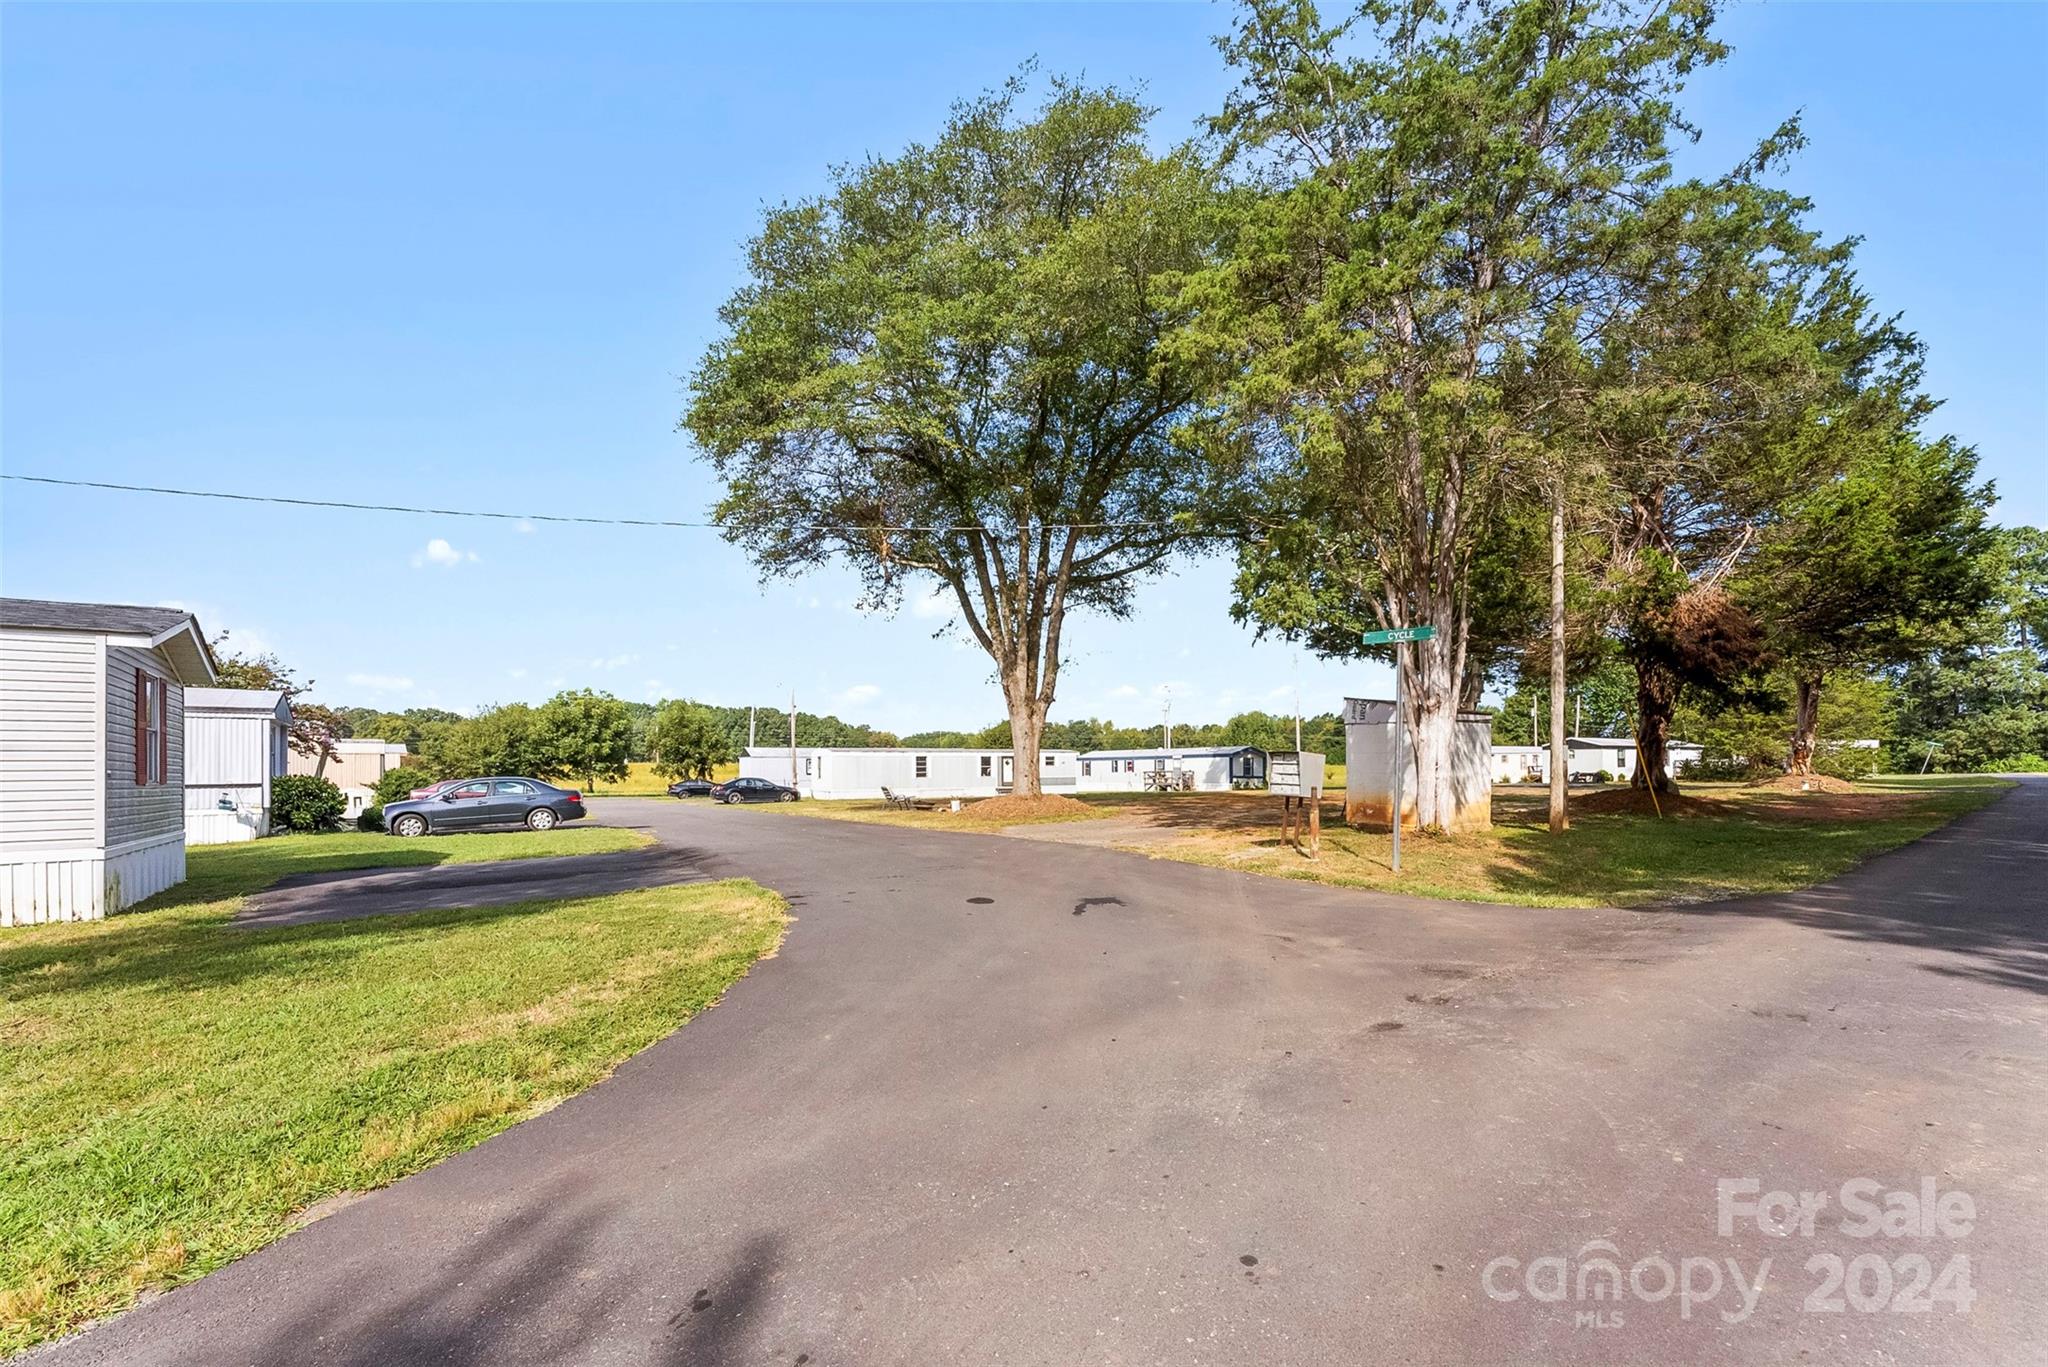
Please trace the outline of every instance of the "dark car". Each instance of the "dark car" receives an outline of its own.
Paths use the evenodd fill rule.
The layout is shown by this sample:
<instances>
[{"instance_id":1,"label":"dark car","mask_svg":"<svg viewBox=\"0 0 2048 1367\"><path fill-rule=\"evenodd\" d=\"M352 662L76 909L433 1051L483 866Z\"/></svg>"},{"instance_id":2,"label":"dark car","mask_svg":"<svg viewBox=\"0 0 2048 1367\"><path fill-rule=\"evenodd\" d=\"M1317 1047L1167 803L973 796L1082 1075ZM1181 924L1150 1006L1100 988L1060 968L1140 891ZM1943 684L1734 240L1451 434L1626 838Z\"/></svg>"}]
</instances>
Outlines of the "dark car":
<instances>
[{"instance_id":1,"label":"dark car","mask_svg":"<svg viewBox=\"0 0 2048 1367\"><path fill-rule=\"evenodd\" d=\"M766 802L770 801L791 802L797 801L800 795L796 789L774 783L764 779L749 777L742 777L714 785L708 795L718 801L730 804L745 802Z\"/></svg>"},{"instance_id":2,"label":"dark car","mask_svg":"<svg viewBox=\"0 0 2048 1367\"><path fill-rule=\"evenodd\" d=\"M494 777L454 781L431 797L388 804L384 810L387 831L405 837L495 826L523 825L538 832L551 829L561 822L587 816L581 794L526 777Z\"/></svg>"},{"instance_id":3,"label":"dark car","mask_svg":"<svg viewBox=\"0 0 2048 1367\"><path fill-rule=\"evenodd\" d=\"M679 798L711 796L716 786L712 781L704 779L685 779L671 784L667 789L668 795Z\"/></svg>"}]
</instances>

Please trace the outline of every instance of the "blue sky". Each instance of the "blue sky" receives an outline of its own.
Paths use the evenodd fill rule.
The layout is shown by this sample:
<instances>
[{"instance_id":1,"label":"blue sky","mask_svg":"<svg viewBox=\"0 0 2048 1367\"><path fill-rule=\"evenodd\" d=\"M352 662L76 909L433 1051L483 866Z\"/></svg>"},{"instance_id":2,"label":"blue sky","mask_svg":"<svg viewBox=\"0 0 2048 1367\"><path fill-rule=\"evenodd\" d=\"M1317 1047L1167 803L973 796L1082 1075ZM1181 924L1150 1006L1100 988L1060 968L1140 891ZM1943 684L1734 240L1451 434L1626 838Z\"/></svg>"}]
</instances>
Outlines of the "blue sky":
<instances>
[{"instance_id":1,"label":"blue sky","mask_svg":"<svg viewBox=\"0 0 2048 1367\"><path fill-rule=\"evenodd\" d=\"M953 97L997 83L1025 58L1094 80L1144 84L1165 141L1189 132L1229 83L1208 42L1229 11L1207 4L947 7L7 6L0 21L0 462L8 472L519 511L698 517L714 492L675 427L683 375L709 338L763 205L817 192L827 167L930 134ZM985 660L914 604L893 620L858 616L851 580L832 572L762 589L741 555L708 532L541 527L186 501L0 483L0 588L10 595L183 604L316 678L323 701L464 708L586 685L634 698L686 695L733 703L780 698L901 730L982 724L1002 714ZM1732 8L1722 28L1736 55L1694 83L1685 104L1707 135L1683 168L1720 169L1788 114L1803 109L1812 143L1794 174L1829 232L1861 234L1865 283L1927 340L1940 425L1979 447L2007 523L2048 521L2048 9L2027 5L1776 4ZM1153 721L1168 689L1182 718L1290 707L1296 678L1309 711L1388 686L1384 668L1314 661L1229 622L1227 565L1196 562L1148 587L1135 620L1078 622L1056 714Z\"/></svg>"}]
</instances>

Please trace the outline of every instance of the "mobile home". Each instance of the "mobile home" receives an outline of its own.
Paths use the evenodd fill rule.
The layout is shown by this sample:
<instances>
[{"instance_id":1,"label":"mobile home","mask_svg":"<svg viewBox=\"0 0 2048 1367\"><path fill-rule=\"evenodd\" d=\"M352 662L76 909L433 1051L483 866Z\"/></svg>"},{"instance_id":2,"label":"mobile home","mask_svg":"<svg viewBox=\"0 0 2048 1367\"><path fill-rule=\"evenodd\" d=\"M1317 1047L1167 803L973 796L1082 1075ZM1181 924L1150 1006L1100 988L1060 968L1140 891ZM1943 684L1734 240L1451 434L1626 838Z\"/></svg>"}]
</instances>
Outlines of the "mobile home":
<instances>
[{"instance_id":1,"label":"mobile home","mask_svg":"<svg viewBox=\"0 0 2048 1367\"><path fill-rule=\"evenodd\" d=\"M185 841L187 845L234 843L258 838L270 832L272 780L287 772L291 707L285 693L270 690L193 688L185 690Z\"/></svg>"},{"instance_id":2,"label":"mobile home","mask_svg":"<svg viewBox=\"0 0 2048 1367\"><path fill-rule=\"evenodd\" d=\"M184 691L213 684L216 667L196 619L185 611L160 607L0 599L0 925L100 919L185 879Z\"/></svg>"},{"instance_id":3,"label":"mobile home","mask_svg":"<svg viewBox=\"0 0 2048 1367\"><path fill-rule=\"evenodd\" d=\"M749 747L739 761L739 774L795 787L806 797L822 799L879 798L885 786L893 793L936 798L998 796L1014 789L1014 759L1011 750L928 747L798 747L793 758L789 747ZM1042 750L1040 784L1048 792L1071 791L1076 787L1080 754L1072 750Z\"/></svg>"},{"instance_id":4,"label":"mobile home","mask_svg":"<svg viewBox=\"0 0 2048 1367\"><path fill-rule=\"evenodd\" d=\"M1226 791L1264 786L1268 754L1256 746L1230 747L1198 747L1092 751L1080 754L1079 787L1082 791L1142 791L1163 786L1202 791ZM1164 776L1186 774L1185 783L1176 783Z\"/></svg>"}]
</instances>

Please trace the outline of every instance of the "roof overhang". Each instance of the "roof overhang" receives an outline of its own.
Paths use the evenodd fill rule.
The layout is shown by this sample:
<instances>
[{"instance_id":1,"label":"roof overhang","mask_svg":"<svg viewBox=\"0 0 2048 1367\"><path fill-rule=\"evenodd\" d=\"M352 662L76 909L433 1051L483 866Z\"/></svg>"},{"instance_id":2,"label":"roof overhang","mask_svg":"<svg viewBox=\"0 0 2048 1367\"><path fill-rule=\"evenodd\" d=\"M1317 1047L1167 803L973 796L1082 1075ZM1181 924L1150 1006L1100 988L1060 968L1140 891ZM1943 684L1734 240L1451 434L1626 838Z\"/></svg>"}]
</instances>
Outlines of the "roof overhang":
<instances>
[{"instance_id":1,"label":"roof overhang","mask_svg":"<svg viewBox=\"0 0 2048 1367\"><path fill-rule=\"evenodd\" d=\"M216 682L217 673L211 653L199 630L196 619L188 616L185 620L147 639L149 647L158 650L170 661L182 684L195 687L211 686Z\"/></svg>"}]
</instances>

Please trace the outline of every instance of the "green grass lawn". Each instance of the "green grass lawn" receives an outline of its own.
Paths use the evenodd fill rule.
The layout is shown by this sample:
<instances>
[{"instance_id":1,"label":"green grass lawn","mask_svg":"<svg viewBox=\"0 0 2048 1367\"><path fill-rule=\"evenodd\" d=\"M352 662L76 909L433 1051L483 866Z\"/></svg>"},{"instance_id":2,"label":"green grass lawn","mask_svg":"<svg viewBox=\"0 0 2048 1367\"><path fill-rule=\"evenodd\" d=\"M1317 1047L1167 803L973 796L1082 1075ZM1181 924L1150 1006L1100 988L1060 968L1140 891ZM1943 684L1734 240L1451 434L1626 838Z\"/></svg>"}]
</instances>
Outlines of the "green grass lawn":
<instances>
[{"instance_id":1,"label":"green grass lawn","mask_svg":"<svg viewBox=\"0 0 2048 1367\"><path fill-rule=\"evenodd\" d=\"M558 1103L708 1006L782 935L784 902L742 880L507 907L422 912L276 930L234 930L226 924L243 896L291 872L592 852L646 843L633 831L587 828L414 839L348 834L286 837L189 851L189 880L137 910L100 922L0 930L0 1354L23 1348L131 1303L142 1290L187 1282L288 1232L298 1211L330 1195L387 1184Z\"/></svg>"},{"instance_id":2,"label":"green grass lawn","mask_svg":"<svg viewBox=\"0 0 2048 1367\"><path fill-rule=\"evenodd\" d=\"M1184 825L1168 840L1137 845L1146 854L1305 880L1442 898L1557 906L1627 906L1703 900L1798 889L1835 877L1872 856L1917 838L1995 799L2013 785L1998 779L1972 776L1876 779L1847 794L1803 794L1733 785L1687 784L1681 812L1664 818L1632 812L1577 812L1567 833L1553 837L1547 830L1547 798L1537 789L1496 789L1492 830L1444 837L1404 833L1401 874L1392 869L1388 832L1350 829L1337 820L1341 802L1326 807L1321 858L1312 861L1279 841L1277 813L1268 827Z\"/></svg>"}]
</instances>

